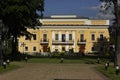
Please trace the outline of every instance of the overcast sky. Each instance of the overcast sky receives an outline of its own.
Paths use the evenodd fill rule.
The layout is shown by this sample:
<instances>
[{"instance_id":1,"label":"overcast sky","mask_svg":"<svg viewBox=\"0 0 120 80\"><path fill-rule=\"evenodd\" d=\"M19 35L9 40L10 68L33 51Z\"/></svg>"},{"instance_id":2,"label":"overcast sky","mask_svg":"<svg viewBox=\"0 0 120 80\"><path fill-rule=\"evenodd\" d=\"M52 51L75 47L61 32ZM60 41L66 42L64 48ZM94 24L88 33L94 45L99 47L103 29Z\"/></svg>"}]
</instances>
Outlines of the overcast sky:
<instances>
[{"instance_id":1,"label":"overcast sky","mask_svg":"<svg viewBox=\"0 0 120 80\"><path fill-rule=\"evenodd\" d=\"M110 15L112 14L104 14L100 13L100 9L101 3L99 0L45 0L45 7L44 16L59 15L64 15L64 14L68 15L66 14L71 15L75 15L87 17L92 18L109 18L114 17Z\"/></svg>"}]
</instances>

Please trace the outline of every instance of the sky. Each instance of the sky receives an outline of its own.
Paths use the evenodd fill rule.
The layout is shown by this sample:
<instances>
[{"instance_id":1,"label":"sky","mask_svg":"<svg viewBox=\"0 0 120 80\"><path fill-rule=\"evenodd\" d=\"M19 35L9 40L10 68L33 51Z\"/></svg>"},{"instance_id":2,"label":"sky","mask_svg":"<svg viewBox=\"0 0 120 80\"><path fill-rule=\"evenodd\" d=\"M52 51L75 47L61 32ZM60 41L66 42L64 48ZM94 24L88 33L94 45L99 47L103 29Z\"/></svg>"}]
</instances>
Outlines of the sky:
<instances>
[{"instance_id":1,"label":"sky","mask_svg":"<svg viewBox=\"0 0 120 80\"><path fill-rule=\"evenodd\" d=\"M45 4L44 6L45 10L44 12L44 16L59 15L75 15L84 17L95 18L110 18L114 17L110 15L112 14L106 14L100 13L100 7L102 3L98 0L45 0Z\"/></svg>"}]
</instances>

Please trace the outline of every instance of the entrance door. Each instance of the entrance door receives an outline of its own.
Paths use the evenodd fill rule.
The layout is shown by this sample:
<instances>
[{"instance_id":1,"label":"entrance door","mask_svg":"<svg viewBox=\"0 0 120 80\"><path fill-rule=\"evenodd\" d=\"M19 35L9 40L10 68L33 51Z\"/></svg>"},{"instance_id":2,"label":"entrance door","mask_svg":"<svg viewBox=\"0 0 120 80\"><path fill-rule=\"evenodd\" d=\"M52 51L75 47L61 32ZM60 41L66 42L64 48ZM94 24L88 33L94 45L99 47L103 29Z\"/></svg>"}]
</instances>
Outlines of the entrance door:
<instances>
[{"instance_id":1,"label":"entrance door","mask_svg":"<svg viewBox=\"0 0 120 80\"><path fill-rule=\"evenodd\" d=\"M85 51L85 45L80 45L79 50L80 53L84 53Z\"/></svg>"},{"instance_id":2,"label":"entrance door","mask_svg":"<svg viewBox=\"0 0 120 80\"><path fill-rule=\"evenodd\" d=\"M47 52L47 47L49 46L45 45L43 47L43 52Z\"/></svg>"}]
</instances>

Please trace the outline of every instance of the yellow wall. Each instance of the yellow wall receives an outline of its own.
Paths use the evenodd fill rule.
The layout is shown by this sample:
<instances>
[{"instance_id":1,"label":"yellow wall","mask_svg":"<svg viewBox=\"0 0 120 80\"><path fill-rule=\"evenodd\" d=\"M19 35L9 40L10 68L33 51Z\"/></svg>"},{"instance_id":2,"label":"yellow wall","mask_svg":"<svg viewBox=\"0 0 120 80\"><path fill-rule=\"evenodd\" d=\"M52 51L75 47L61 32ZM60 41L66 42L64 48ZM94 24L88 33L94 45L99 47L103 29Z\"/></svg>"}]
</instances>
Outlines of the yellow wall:
<instances>
[{"instance_id":1,"label":"yellow wall","mask_svg":"<svg viewBox=\"0 0 120 80\"><path fill-rule=\"evenodd\" d=\"M78 20L77 22L66 22L60 21L62 22L58 22L58 27L53 26L48 26L50 27L43 26L38 29L29 29L27 30L33 34L36 34L37 40L33 40L33 38L30 40L25 40L25 37L21 37L20 36L18 45L19 51L23 53L23 52L26 53L28 52L29 54L38 53L40 52L40 49L42 53L43 51L43 44L42 46L40 42L41 40L42 38L43 40L43 34L47 34L47 39L49 39L48 46L49 48L50 46L51 51L53 51L52 48L53 44L52 43L52 36L53 36L52 34L53 30L55 34L59 34L60 31L62 35L63 34L66 34L67 31L69 34L72 34L73 31L75 33L75 37L74 42L72 45L65 45L65 44L63 45L59 44L55 45L54 44L55 48L59 48L59 46L64 47L68 46L70 50L74 45L74 50L75 52L79 52L79 46L77 42L80 38L80 36L79 38L80 34L84 34L84 39L86 40L85 49L85 53L92 52L91 49L93 46L94 42L97 42L97 38L99 38L100 34L103 34L108 40L109 42L109 33L107 28L109 27L107 26L96 26L96 28L93 26L87 26L87 29L86 26L70 26L72 28L69 28L69 26L64 27L60 26L59 25L60 24L77 24L75 25L79 24ZM91 20L91 25L106 25L106 20L102 20L104 21L101 20L99 23L99 20ZM95 39L93 42L91 39L91 34L95 34ZM25 51L25 46L29 47L28 48L28 51ZM33 51L33 47L36 46L36 51ZM48 24L50 25L50 23L51 22L47 22L43 24ZM24 46L20 44L24 42L25 44ZM85 23L81 23L81 22L80 20L80 24L83 24ZM61 51L62 51L62 47L61 49L58 50ZM51 23L52 24L54 24L54 22Z\"/></svg>"},{"instance_id":2,"label":"yellow wall","mask_svg":"<svg viewBox=\"0 0 120 80\"><path fill-rule=\"evenodd\" d=\"M94 25L101 25L104 24L102 25L106 24L106 20L91 20L91 24Z\"/></svg>"},{"instance_id":3,"label":"yellow wall","mask_svg":"<svg viewBox=\"0 0 120 80\"><path fill-rule=\"evenodd\" d=\"M85 25L85 22L83 21L47 21L43 22L43 25Z\"/></svg>"}]
</instances>

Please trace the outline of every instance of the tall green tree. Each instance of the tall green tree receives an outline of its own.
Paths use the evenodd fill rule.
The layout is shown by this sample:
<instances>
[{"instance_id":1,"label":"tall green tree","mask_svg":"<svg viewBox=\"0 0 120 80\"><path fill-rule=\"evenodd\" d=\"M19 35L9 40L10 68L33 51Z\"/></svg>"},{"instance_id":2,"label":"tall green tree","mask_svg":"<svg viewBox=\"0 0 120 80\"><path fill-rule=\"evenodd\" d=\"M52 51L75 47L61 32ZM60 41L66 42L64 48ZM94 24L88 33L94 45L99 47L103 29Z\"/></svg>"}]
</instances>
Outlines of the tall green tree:
<instances>
[{"instance_id":1,"label":"tall green tree","mask_svg":"<svg viewBox=\"0 0 120 80\"><path fill-rule=\"evenodd\" d=\"M37 20L35 19L39 16L36 14L36 10L41 12L41 14L44 10L44 0L0 0L0 18L3 22L6 28L7 26L8 28L8 33L9 37L8 37L9 39L12 35L12 45L13 47L12 54L16 55L17 51L17 47L18 41L17 43L17 38L21 36L25 36L24 35L28 37L31 36L28 34L30 34L27 30L27 28L35 28L35 25L37 25Z\"/></svg>"},{"instance_id":2,"label":"tall green tree","mask_svg":"<svg viewBox=\"0 0 120 80\"><path fill-rule=\"evenodd\" d=\"M115 17L114 22L113 29L114 27L115 33L115 50L114 63L116 65L120 65L120 7L119 0L101 0L99 1L106 2L105 6L103 6L107 9L111 7L109 6L113 5L114 8L112 9L114 9L113 13Z\"/></svg>"}]
</instances>

